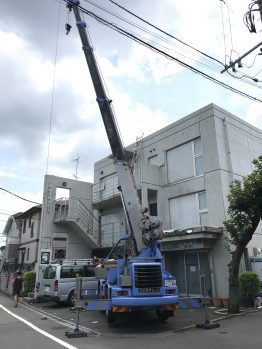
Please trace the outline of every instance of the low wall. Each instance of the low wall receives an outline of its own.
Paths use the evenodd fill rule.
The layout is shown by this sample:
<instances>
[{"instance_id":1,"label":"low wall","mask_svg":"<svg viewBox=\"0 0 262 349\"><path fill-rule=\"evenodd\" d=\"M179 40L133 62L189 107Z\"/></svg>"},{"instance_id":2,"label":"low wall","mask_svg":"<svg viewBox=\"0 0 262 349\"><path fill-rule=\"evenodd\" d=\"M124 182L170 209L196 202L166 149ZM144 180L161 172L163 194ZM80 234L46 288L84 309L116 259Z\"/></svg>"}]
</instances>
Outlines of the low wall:
<instances>
[{"instance_id":1,"label":"low wall","mask_svg":"<svg viewBox=\"0 0 262 349\"><path fill-rule=\"evenodd\" d=\"M0 290L4 293L8 295L12 296L13 292L13 288L12 281L14 274L13 272L7 271L3 271L2 274L0 285Z\"/></svg>"}]
</instances>

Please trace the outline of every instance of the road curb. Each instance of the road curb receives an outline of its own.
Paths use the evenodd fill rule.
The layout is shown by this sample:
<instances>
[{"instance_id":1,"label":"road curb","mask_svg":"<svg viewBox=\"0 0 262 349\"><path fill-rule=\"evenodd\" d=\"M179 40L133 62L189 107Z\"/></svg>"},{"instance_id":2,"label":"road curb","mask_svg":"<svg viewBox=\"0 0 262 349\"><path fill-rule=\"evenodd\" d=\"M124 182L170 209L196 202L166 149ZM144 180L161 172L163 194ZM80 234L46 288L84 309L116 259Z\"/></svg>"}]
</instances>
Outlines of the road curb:
<instances>
[{"instance_id":1,"label":"road curb","mask_svg":"<svg viewBox=\"0 0 262 349\"><path fill-rule=\"evenodd\" d=\"M21 299L21 304L22 304L26 307L30 308L36 312L52 318L56 320L67 324L70 325L71 328L75 328L75 323L69 321L61 318L57 316L47 312L41 309L33 307L32 305L22 300ZM79 325L79 328L82 330L89 331L87 332L91 333L96 336L101 336L101 333L86 327Z\"/></svg>"}]
</instances>

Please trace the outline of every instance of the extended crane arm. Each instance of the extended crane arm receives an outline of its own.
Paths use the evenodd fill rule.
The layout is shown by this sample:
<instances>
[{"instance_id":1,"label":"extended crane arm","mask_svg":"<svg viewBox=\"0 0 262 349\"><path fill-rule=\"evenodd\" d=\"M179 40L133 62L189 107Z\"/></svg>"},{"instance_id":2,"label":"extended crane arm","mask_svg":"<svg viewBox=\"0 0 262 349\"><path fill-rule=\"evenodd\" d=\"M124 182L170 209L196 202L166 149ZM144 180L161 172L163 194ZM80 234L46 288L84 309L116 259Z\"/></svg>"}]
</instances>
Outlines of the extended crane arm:
<instances>
[{"instance_id":1,"label":"extended crane arm","mask_svg":"<svg viewBox=\"0 0 262 349\"><path fill-rule=\"evenodd\" d=\"M89 70L96 94L96 99L98 103L114 159L114 163L118 177L122 193L123 204L129 227L129 233L133 240L134 250L135 256L140 252L142 248L161 238L161 232L158 228L161 224L155 217L151 217L143 212L135 183L132 171L126 158L126 154L117 128L115 118L111 106L111 100L107 97L100 73L96 61L87 31L85 22L82 20L78 5L81 3L77 0L64 0L67 4L69 11L73 9L84 52Z\"/></svg>"}]
</instances>

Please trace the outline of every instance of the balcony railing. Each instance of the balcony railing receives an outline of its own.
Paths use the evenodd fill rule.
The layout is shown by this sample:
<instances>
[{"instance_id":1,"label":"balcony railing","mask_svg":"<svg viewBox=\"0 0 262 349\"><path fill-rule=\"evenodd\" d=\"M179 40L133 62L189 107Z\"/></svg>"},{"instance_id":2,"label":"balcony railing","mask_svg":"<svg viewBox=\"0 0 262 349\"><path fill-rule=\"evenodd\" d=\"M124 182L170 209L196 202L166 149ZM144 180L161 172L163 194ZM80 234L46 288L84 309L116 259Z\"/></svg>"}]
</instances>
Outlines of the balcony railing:
<instances>
[{"instance_id":1,"label":"balcony railing","mask_svg":"<svg viewBox=\"0 0 262 349\"><path fill-rule=\"evenodd\" d=\"M98 244L99 240L99 222L83 201L78 199L69 199L63 198L55 201L55 222L61 222L61 221L65 222L72 221L76 223L81 229L83 231L90 237Z\"/></svg>"},{"instance_id":2,"label":"balcony railing","mask_svg":"<svg viewBox=\"0 0 262 349\"><path fill-rule=\"evenodd\" d=\"M100 184L94 184L93 187L93 202L95 203L109 199L120 195L116 184L114 183L102 183L104 184L98 183Z\"/></svg>"}]
</instances>

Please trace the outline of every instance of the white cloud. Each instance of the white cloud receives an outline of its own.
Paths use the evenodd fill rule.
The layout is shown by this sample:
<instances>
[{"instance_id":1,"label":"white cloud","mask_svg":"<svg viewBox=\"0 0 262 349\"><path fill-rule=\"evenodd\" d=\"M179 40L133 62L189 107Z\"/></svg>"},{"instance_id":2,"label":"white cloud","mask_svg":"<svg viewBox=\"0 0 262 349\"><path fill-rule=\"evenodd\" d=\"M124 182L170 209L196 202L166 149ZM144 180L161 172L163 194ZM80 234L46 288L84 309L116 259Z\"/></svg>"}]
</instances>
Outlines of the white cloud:
<instances>
[{"instance_id":1,"label":"white cloud","mask_svg":"<svg viewBox=\"0 0 262 349\"><path fill-rule=\"evenodd\" d=\"M54 61L58 3L52 0L45 3L39 0L28 0L29 6L25 9L19 0L14 0L5 4L0 23L0 53L1 75L0 118L1 122L0 137L1 158L4 159L0 168L1 185L23 196L38 202L41 198L43 179L46 168L48 135L51 110L51 99L54 71ZM205 80L200 81L193 95L188 97L191 106L178 103L183 93L187 95L190 82L190 73L184 78L185 68L160 56L128 39L124 38L93 21L88 19L95 39L96 54L114 106L125 145L135 142L136 136L147 135L174 121L174 114L183 116L190 106L194 112L195 105L207 105L211 93L201 93L205 88ZM72 154L86 154L85 162L79 164L79 177L83 180L91 181L93 176L93 163L110 153L108 142L97 104L93 88L77 31L74 27L68 37L64 33L65 10L61 5L61 17L53 107L51 140L49 152L49 164L48 173L71 178L75 172L75 164L72 160ZM224 61L224 42L220 8L221 1L180 1L166 0L161 2L149 0L135 0L131 3L123 0L123 5L165 30L205 52ZM259 40L257 35L251 35L243 24L242 17L247 8L246 0L227 1L231 12L222 2L225 24L227 54L231 52L230 26L233 38L233 49L240 54L244 52ZM233 93L214 87L214 99L222 101L222 107L243 118L257 127L262 128L261 107L259 103L253 103ZM171 54L193 65L200 56L170 39L170 43L162 42ZM27 209L24 202L7 194L0 193L0 199L6 209L18 211ZM259 95L260 91L247 85L246 92ZM144 37L159 44L160 40L152 37L147 33L143 33ZM259 56L253 70L246 70L250 75L258 71ZM250 55L243 63L252 64L254 55ZM234 80L234 87L242 88L240 81ZM101 5L109 7L110 4L100 0ZM170 88L172 82L176 83L174 90ZM154 97L158 98L157 103L151 103ZM115 12L120 13L119 9L112 7ZM44 15L39 22L39 13ZM174 97L177 104L171 103ZM171 101L168 108L166 100ZM220 95L229 97L220 99Z\"/></svg>"},{"instance_id":2,"label":"white cloud","mask_svg":"<svg viewBox=\"0 0 262 349\"><path fill-rule=\"evenodd\" d=\"M249 107L246 114L246 121L259 128L262 129L262 111L261 104L257 102L253 102Z\"/></svg>"},{"instance_id":3,"label":"white cloud","mask_svg":"<svg viewBox=\"0 0 262 349\"><path fill-rule=\"evenodd\" d=\"M22 200L17 197L10 194L2 191L0 189L0 203L1 201L0 208L0 233L3 231L9 216L19 212L23 212L27 210L36 205L36 204L32 203ZM35 193L29 192L31 191L25 192L21 191L18 193L14 193L17 194L23 198L33 201L37 203L42 203L42 200L43 192L41 191ZM1 238L0 243L0 247L3 240Z\"/></svg>"}]
</instances>

